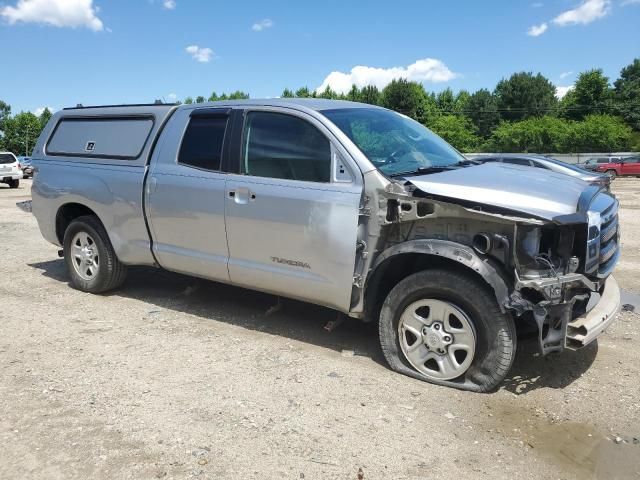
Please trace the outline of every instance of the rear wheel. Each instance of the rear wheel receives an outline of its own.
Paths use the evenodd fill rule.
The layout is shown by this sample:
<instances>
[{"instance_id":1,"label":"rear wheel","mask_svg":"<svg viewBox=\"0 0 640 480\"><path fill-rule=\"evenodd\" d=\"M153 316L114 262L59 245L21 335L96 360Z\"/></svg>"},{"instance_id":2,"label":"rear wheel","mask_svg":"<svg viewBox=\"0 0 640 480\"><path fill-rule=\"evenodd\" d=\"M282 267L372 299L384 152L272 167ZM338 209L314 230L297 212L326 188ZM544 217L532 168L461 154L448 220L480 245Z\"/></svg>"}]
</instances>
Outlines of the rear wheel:
<instances>
[{"instance_id":1,"label":"rear wheel","mask_svg":"<svg viewBox=\"0 0 640 480\"><path fill-rule=\"evenodd\" d=\"M13 179L15 180L10 180L8 183L10 187L11 188L15 189L19 187L19 183L20 183L19 179Z\"/></svg>"},{"instance_id":2,"label":"rear wheel","mask_svg":"<svg viewBox=\"0 0 640 480\"><path fill-rule=\"evenodd\" d=\"M70 277L72 286L77 289L92 293L100 293L117 288L124 282L126 275L126 266L119 261L114 251L108 236L103 226L95 216L83 216L72 221L65 232L63 246L65 260Z\"/></svg>"},{"instance_id":3,"label":"rear wheel","mask_svg":"<svg viewBox=\"0 0 640 480\"><path fill-rule=\"evenodd\" d=\"M616 178L618 174L617 173L615 170L607 170L605 173L612 179Z\"/></svg>"},{"instance_id":4,"label":"rear wheel","mask_svg":"<svg viewBox=\"0 0 640 480\"><path fill-rule=\"evenodd\" d=\"M495 389L507 375L515 356L516 344L515 326L511 316L501 311L491 290L480 282L461 273L439 270L427 270L409 276L392 289L382 307L379 327L380 341L384 355L391 368L399 372L429 382L468 390L485 392Z\"/></svg>"}]
</instances>

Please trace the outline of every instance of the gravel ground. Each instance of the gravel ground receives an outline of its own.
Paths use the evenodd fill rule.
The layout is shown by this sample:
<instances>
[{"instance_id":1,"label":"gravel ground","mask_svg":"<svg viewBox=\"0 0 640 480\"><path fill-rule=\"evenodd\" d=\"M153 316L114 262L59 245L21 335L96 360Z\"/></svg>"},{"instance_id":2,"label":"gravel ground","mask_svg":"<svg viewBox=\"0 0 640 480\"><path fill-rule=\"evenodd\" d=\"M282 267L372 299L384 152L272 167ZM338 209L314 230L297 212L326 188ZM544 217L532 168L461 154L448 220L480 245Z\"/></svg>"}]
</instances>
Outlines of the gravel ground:
<instances>
[{"instance_id":1,"label":"gravel ground","mask_svg":"<svg viewBox=\"0 0 640 480\"><path fill-rule=\"evenodd\" d=\"M280 311L267 315L275 297L150 269L134 269L122 290L102 297L71 290L57 248L42 240L34 217L15 208L15 202L29 198L30 182L25 180L17 191L0 186L0 434L0 479L142 479L165 478L302 479L535 478L539 479L640 478L640 314L625 312L597 343L582 350L545 358L535 355L532 341L522 340L511 376L495 394L474 394L433 386L391 372L385 365L373 327L348 320L330 333L322 327L336 317L330 310L285 300ZM624 254L616 273L619 282L626 291L640 295L640 179L619 179L613 188L622 202Z\"/></svg>"}]
</instances>

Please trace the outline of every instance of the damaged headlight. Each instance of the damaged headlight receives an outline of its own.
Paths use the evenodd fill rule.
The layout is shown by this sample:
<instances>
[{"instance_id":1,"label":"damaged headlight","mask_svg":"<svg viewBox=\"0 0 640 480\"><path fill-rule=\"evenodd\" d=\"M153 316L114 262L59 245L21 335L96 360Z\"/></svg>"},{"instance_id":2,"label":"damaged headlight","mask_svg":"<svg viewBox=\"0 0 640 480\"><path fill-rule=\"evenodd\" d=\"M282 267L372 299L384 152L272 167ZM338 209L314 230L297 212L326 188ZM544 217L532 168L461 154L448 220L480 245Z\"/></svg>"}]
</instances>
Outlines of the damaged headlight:
<instances>
[{"instance_id":1,"label":"damaged headlight","mask_svg":"<svg viewBox=\"0 0 640 480\"><path fill-rule=\"evenodd\" d=\"M535 258L539 254L540 250L541 232L541 228L535 227L528 230L523 231L520 240L520 246L524 253L531 258Z\"/></svg>"},{"instance_id":2,"label":"damaged headlight","mask_svg":"<svg viewBox=\"0 0 640 480\"><path fill-rule=\"evenodd\" d=\"M577 264L573 260L573 247L575 235L574 229L570 226L560 226L553 224L541 226L519 226L515 250L516 263L521 275L544 276L555 276L577 268Z\"/></svg>"}]
</instances>

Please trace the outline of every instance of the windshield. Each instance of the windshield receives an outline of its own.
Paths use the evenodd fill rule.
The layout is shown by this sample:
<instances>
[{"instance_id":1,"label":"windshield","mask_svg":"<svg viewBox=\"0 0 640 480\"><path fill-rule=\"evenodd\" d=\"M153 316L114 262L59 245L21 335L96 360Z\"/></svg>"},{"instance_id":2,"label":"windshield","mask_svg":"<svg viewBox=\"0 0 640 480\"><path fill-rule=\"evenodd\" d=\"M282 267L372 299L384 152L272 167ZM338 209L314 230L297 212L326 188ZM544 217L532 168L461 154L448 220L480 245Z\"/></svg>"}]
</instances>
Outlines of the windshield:
<instances>
[{"instance_id":1,"label":"windshield","mask_svg":"<svg viewBox=\"0 0 640 480\"><path fill-rule=\"evenodd\" d=\"M10 164L16 162L16 160L14 156L10 154L0 154L0 164Z\"/></svg>"},{"instance_id":2,"label":"windshield","mask_svg":"<svg viewBox=\"0 0 640 480\"><path fill-rule=\"evenodd\" d=\"M419 123L405 116L389 110L374 108L352 108L329 110L321 112L344 132L376 167L388 176L400 175L450 167L465 162L465 158L446 142Z\"/></svg>"}]
</instances>

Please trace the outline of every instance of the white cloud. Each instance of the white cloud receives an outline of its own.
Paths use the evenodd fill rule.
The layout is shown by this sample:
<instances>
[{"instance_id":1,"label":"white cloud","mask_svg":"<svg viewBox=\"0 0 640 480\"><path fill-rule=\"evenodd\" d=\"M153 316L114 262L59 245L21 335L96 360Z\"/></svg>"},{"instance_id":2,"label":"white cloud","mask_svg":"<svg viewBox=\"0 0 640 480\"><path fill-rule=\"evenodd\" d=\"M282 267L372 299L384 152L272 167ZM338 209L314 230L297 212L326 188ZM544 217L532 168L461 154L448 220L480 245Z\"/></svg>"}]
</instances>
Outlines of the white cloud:
<instances>
[{"instance_id":1,"label":"white cloud","mask_svg":"<svg viewBox=\"0 0 640 480\"><path fill-rule=\"evenodd\" d=\"M50 112L53 113L57 110L53 107L48 106L44 106L42 107L36 108L32 113L36 115L36 116L40 116L44 111L45 109L49 109Z\"/></svg>"},{"instance_id":2,"label":"white cloud","mask_svg":"<svg viewBox=\"0 0 640 480\"><path fill-rule=\"evenodd\" d=\"M442 61L430 58L424 58L406 67L381 68L365 66L354 66L349 73L333 71L326 77L317 91L320 92L325 90L327 86L339 93L347 93L354 84L360 88L370 85L383 88L394 79L403 79L420 82L430 82L434 83L445 82L457 77L458 75L450 70Z\"/></svg>"},{"instance_id":3,"label":"white cloud","mask_svg":"<svg viewBox=\"0 0 640 480\"><path fill-rule=\"evenodd\" d=\"M540 8L544 6L545 5L541 2L536 2L531 4L531 6L534 8Z\"/></svg>"},{"instance_id":4,"label":"white cloud","mask_svg":"<svg viewBox=\"0 0 640 480\"><path fill-rule=\"evenodd\" d=\"M547 29L548 27L547 23L543 23L541 24L536 26L536 25L530 27L527 32L527 35L531 36L536 37L543 34Z\"/></svg>"},{"instance_id":5,"label":"white cloud","mask_svg":"<svg viewBox=\"0 0 640 480\"><path fill-rule=\"evenodd\" d=\"M555 25L562 26L582 24L585 25L605 16L610 12L611 3L610 0L584 0L576 8L563 12L552 20Z\"/></svg>"},{"instance_id":6,"label":"white cloud","mask_svg":"<svg viewBox=\"0 0 640 480\"><path fill-rule=\"evenodd\" d=\"M570 91L574 89L574 88L573 84L569 86L556 86L556 95L555 93L556 98L561 99Z\"/></svg>"},{"instance_id":7,"label":"white cloud","mask_svg":"<svg viewBox=\"0 0 640 480\"><path fill-rule=\"evenodd\" d=\"M175 102L177 99L177 94L172 92L167 95L167 98L170 103Z\"/></svg>"},{"instance_id":8,"label":"white cloud","mask_svg":"<svg viewBox=\"0 0 640 480\"><path fill-rule=\"evenodd\" d=\"M634 5L640 5L640 0L624 0L621 5L623 6Z\"/></svg>"},{"instance_id":9,"label":"white cloud","mask_svg":"<svg viewBox=\"0 0 640 480\"><path fill-rule=\"evenodd\" d=\"M6 6L0 7L0 16L11 25L21 22L26 23L41 23L59 27L85 27L95 31L102 31L104 27L103 23L97 16L98 8L93 5L93 0L19 0L15 6Z\"/></svg>"},{"instance_id":10,"label":"white cloud","mask_svg":"<svg viewBox=\"0 0 640 480\"><path fill-rule=\"evenodd\" d=\"M565 71L567 72L562 72L559 76L560 79L564 79L568 77L573 74L573 71Z\"/></svg>"},{"instance_id":11,"label":"white cloud","mask_svg":"<svg viewBox=\"0 0 640 480\"><path fill-rule=\"evenodd\" d=\"M164 0L163 2L163 6L165 9L172 10L176 8L176 1L174 0Z\"/></svg>"},{"instance_id":12,"label":"white cloud","mask_svg":"<svg viewBox=\"0 0 640 480\"><path fill-rule=\"evenodd\" d=\"M186 47L185 51L191 55L193 59L201 63L207 63L211 61L215 56L213 50L209 48L203 47L196 45L191 45Z\"/></svg>"},{"instance_id":13,"label":"white cloud","mask_svg":"<svg viewBox=\"0 0 640 480\"><path fill-rule=\"evenodd\" d=\"M270 19L267 18L253 24L252 26L252 30L258 32L265 30L274 26L274 22Z\"/></svg>"}]
</instances>

